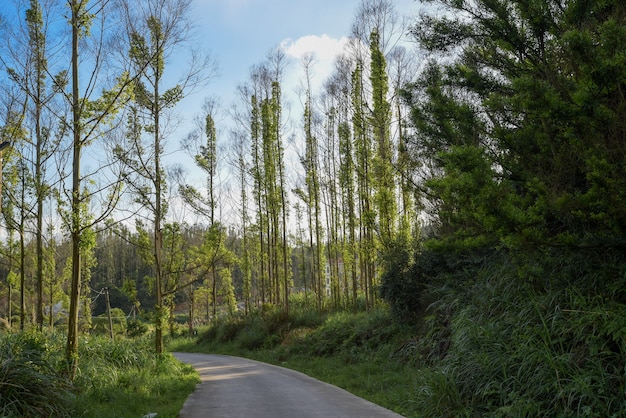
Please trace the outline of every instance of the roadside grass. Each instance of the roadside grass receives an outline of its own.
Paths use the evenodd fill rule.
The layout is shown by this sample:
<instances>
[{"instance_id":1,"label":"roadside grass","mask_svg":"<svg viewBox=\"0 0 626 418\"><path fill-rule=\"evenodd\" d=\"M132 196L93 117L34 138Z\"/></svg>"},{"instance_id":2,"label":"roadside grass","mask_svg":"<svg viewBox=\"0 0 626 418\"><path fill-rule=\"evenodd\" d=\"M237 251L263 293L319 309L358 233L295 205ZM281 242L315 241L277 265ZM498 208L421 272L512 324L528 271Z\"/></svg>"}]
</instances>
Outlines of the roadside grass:
<instances>
[{"instance_id":1,"label":"roadside grass","mask_svg":"<svg viewBox=\"0 0 626 418\"><path fill-rule=\"evenodd\" d=\"M246 357L294 369L343 388L355 394L408 417L522 417L626 416L626 282L626 262L622 255L607 254L601 261L592 264L562 250L521 262L496 254L466 272L466 276L441 276L431 283L425 298L433 302L411 324L398 322L384 306L368 312L319 312L306 308L304 313L293 308L288 316L278 310L261 309L247 316L219 319L197 337L169 341L168 347L172 350L226 354Z\"/></svg>"},{"instance_id":2,"label":"roadside grass","mask_svg":"<svg viewBox=\"0 0 626 418\"><path fill-rule=\"evenodd\" d=\"M63 334L31 330L23 332L0 335L0 416L103 417L141 417L153 411L160 418L177 416L186 398L194 389L198 381L198 375L190 366L184 365L175 360L171 354L155 355L151 338L129 339L119 336L114 343L108 338L93 336L81 338L79 346L79 371L75 381L69 381L65 376L65 339Z\"/></svg>"},{"instance_id":3,"label":"roadside grass","mask_svg":"<svg viewBox=\"0 0 626 418\"><path fill-rule=\"evenodd\" d=\"M408 417L412 417L410 402L414 388L416 368L405 364L394 357L394 351L416 331L413 325L400 325L393 321L387 310L381 307L372 312L349 313L345 312L319 313L309 309L286 316L279 310L258 312L246 317L220 320L197 338L181 337L167 341L167 350L224 354L245 357L293 369L334 385Z\"/></svg>"},{"instance_id":4,"label":"roadside grass","mask_svg":"<svg viewBox=\"0 0 626 418\"><path fill-rule=\"evenodd\" d=\"M101 337L84 344L85 353L80 357L83 364L80 374L75 383L82 389L77 396L75 406L81 417L140 417L150 413L157 413L159 417L176 417L188 395L193 391L198 381L198 376L191 366L181 364L170 354L155 355L152 338L124 339L115 342Z\"/></svg>"}]
</instances>

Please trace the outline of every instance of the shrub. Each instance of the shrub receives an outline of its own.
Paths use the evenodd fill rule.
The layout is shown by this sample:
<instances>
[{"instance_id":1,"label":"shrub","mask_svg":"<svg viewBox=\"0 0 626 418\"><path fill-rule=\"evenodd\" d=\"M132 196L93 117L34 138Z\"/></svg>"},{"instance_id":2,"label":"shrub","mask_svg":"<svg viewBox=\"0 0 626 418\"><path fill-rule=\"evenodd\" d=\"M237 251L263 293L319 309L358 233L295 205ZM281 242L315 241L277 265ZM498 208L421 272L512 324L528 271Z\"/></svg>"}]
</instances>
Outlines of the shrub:
<instances>
[{"instance_id":1,"label":"shrub","mask_svg":"<svg viewBox=\"0 0 626 418\"><path fill-rule=\"evenodd\" d=\"M128 320L127 327L127 335L130 337L140 337L146 334L149 328L147 324L140 320L132 319Z\"/></svg>"},{"instance_id":2,"label":"shrub","mask_svg":"<svg viewBox=\"0 0 626 418\"><path fill-rule=\"evenodd\" d=\"M622 303L611 300L609 275L599 267L592 270L577 258L568 259L569 255L562 251L559 255L553 254L519 264L503 257L494 259L472 280L468 278L454 291L448 289L448 297L436 306L422 338L418 340L416 354L433 360L425 363L431 367L420 373L420 383L416 391L416 401L425 416L460 415L485 416L539 416L547 414L556 417L579 416L623 416L626 412L623 396L626 362L626 309ZM444 340L450 342L445 358L438 358L434 349ZM449 318L449 334L439 332L444 317ZM607 268L614 274L619 262ZM528 280L529 273L537 279Z\"/></svg>"}]
</instances>

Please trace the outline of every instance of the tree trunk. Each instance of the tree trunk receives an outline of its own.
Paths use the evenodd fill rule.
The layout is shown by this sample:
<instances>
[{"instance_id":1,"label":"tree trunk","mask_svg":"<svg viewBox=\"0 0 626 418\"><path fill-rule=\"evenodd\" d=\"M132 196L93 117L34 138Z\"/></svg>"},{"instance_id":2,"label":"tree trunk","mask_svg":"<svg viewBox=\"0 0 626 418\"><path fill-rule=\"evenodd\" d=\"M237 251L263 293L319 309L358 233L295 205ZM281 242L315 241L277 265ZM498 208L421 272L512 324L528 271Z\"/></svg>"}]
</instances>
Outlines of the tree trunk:
<instances>
[{"instance_id":1,"label":"tree trunk","mask_svg":"<svg viewBox=\"0 0 626 418\"><path fill-rule=\"evenodd\" d=\"M72 268L70 298L70 308L68 320L68 333L66 353L69 375L72 380L75 378L78 366L78 315L81 290L81 260L80 243L81 235L80 174L81 134L81 108L79 92L79 77L78 46L80 26L80 19L78 6L74 0L71 4L72 48L71 58L72 72L72 103L73 125L73 158L72 175L71 230L72 252Z\"/></svg>"}]
</instances>

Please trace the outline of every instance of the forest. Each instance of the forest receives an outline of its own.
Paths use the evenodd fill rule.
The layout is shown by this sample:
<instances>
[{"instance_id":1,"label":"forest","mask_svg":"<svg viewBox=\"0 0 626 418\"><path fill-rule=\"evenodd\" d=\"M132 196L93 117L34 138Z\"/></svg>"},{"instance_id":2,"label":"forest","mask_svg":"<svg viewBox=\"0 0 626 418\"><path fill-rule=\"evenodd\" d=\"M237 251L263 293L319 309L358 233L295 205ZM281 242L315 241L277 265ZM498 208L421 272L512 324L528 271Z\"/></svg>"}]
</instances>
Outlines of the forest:
<instances>
[{"instance_id":1,"label":"forest","mask_svg":"<svg viewBox=\"0 0 626 418\"><path fill-rule=\"evenodd\" d=\"M349 27L349 40L327 79L315 91L311 80L316 57L308 56L293 69L280 47L270 49L264 62L253 64L225 110L210 96L197 111L191 134L174 130L179 101L216 77L218 58L194 49L189 0L66 0L13 0L15 15L0 14L0 101L0 146L2 217L0 233L0 317L4 330L57 329L65 333L69 375L77 373L79 336L95 330L98 318L114 307L118 315L149 320L154 330L154 351L162 353L164 333L182 316L190 332L219 318L238 318L272 305L289 315L295 297L317 311L371 312L384 306L398 323L416 325L418 335L406 354L433 368L423 385L454 384L454 396L430 406L445 416L514 411L533 415L547 409L577 415L608 416L625 412L626 330L626 5L620 0L422 0L414 15L396 9L392 0L362 0ZM190 185L180 167L169 163L167 147L178 141L205 180ZM300 106L288 107L284 86L287 71L301 73ZM187 50L189 63L181 74L170 74L170 56ZM469 381L499 382L500 387L477 392Z\"/></svg>"}]
</instances>

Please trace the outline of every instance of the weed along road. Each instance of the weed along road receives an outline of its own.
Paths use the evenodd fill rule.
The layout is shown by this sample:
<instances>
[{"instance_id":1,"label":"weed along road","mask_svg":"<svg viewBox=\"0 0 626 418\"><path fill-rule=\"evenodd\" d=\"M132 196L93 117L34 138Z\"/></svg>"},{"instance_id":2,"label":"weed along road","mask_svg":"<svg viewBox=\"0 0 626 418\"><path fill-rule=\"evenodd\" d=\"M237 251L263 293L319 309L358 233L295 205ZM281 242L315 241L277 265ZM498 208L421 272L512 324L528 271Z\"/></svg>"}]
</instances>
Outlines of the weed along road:
<instances>
[{"instance_id":1,"label":"weed along road","mask_svg":"<svg viewBox=\"0 0 626 418\"><path fill-rule=\"evenodd\" d=\"M356 396L338 387L319 381L301 373L284 368L242 358L229 356L189 353L173 353L176 358L193 366L200 374L201 382L186 401L180 413L180 418L235 417L261 417L284 418L328 417L400 417L402 416Z\"/></svg>"}]
</instances>

